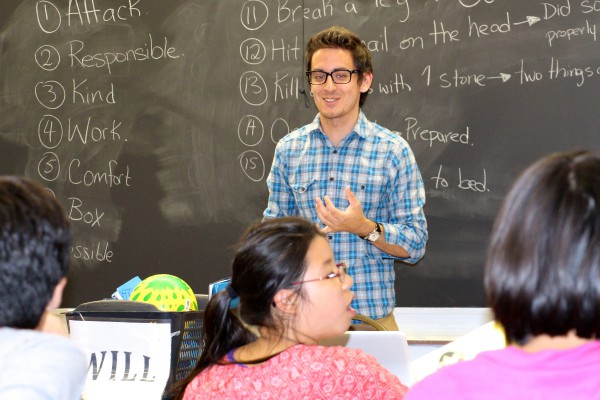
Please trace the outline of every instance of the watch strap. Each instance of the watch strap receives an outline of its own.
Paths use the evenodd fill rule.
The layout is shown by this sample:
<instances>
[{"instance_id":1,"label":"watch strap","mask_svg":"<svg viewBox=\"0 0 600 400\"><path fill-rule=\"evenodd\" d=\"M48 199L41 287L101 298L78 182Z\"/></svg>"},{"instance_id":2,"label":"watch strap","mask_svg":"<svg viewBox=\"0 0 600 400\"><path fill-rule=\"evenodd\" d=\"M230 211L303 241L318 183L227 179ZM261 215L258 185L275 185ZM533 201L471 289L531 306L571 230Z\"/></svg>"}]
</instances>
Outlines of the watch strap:
<instances>
[{"instance_id":1,"label":"watch strap","mask_svg":"<svg viewBox=\"0 0 600 400\"><path fill-rule=\"evenodd\" d=\"M374 229L365 236L362 237L362 239L367 240L369 240L369 238L372 234L377 233L381 234L380 233L382 232L381 225L377 222L374 221L376 225Z\"/></svg>"}]
</instances>

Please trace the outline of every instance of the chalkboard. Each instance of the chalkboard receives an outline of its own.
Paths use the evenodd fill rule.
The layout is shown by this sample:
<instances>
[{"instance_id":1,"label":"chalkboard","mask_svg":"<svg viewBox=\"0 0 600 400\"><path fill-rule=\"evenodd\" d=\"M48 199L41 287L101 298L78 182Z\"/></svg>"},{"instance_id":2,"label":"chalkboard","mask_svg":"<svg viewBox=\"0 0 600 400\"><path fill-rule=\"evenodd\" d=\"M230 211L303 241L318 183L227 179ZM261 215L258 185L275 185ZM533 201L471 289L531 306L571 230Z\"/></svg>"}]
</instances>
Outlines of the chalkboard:
<instances>
[{"instance_id":1,"label":"chalkboard","mask_svg":"<svg viewBox=\"0 0 600 400\"><path fill-rule=\"evenodd\" d=\"M75 229L70 280L64 303L65 307L106 297L135 274L143 278L156 273L172 273L185 279L196 292L205 292L209 282L228 276L232 247L246 226L260 218L267 201L266 179L278 138L312 120L316 114L304 76L303 48L308 36L332 24L344 25L358 33L373 53L375 73L372 91L363 109L368 117L404 137L413 148L425 182L430 240L425 258L415 266L397 265L397 306L485 306L481 280L489 231L498 208L515 175L533 160L554 151L597 147L600 82L600 1L444 0L176 0L3 0L0 9L0 173L25 175L43 183L64 205Z\"/></svg>"}]
</instances>

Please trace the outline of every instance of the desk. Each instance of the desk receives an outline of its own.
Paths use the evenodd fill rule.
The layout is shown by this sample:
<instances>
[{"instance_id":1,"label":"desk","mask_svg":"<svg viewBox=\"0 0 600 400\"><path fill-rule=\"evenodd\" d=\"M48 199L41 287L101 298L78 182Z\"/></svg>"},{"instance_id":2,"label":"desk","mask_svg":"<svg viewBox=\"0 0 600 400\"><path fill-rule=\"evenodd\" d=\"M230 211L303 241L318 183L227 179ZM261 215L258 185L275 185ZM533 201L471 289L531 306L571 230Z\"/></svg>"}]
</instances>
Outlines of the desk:
<instances>
[{"instance_id":1,"label":"desk","mask_svg":"<svg viewBox=\"0 0 600 400\"><path fill-rule=\"evenodd\" d=\"M409 308L397 307L394 311L394 316L401 331L406 334L412 359L414 361L461 337L493 320L493 314L489 308ZM63 319L66 328L66 320L63 314L73 309L67 308L53 310Z\"/></svg>"},{"instance_id":2,"label":"desk","mask_svg":"<svg viewBox=\"0 0 600 400\"><path fill-rule=\"evenodd\" d=\"M482 326L493 319L493 314L489 308L407 308L397 307L394 311L395 318L400 330L406 334L412 359L416 360L424 355L458 339L468 333Z\"/></svg>"}]
</instances>

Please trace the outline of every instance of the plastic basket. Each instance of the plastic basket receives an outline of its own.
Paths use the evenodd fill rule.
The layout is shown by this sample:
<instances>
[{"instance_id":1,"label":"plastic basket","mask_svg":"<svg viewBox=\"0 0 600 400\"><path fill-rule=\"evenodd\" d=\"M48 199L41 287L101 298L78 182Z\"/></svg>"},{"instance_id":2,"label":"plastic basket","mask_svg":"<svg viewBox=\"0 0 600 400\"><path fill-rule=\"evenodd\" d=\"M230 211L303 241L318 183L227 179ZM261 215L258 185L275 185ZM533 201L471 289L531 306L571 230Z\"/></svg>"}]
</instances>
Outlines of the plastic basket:
<instances>
[{"instance_id":1,"label":"plastic basket","mask_svg":"<svg viewBox=\"0 0 600 400\"><path fill-rule=\"evenodd\" d=\"M66 314L67 324L74 320L82 321L135 322L145 322L152 323L170 321L171 329L171 357L169 378L164 393L175 383L187 377L193 370L200 356L202 349L203 323L204 311L170 312L159 311L154 307L154 311L147 311L147 303L125 304L130 302L108 300L102 307L89 307L90 304L99 302L87 303ZM138 304L144 304L139 311L122 311L122 309L130 307L139 308ZM105 310L107 304L112 307L118 304L120 311L109 311Z\"/></svg>"}]
</instances>

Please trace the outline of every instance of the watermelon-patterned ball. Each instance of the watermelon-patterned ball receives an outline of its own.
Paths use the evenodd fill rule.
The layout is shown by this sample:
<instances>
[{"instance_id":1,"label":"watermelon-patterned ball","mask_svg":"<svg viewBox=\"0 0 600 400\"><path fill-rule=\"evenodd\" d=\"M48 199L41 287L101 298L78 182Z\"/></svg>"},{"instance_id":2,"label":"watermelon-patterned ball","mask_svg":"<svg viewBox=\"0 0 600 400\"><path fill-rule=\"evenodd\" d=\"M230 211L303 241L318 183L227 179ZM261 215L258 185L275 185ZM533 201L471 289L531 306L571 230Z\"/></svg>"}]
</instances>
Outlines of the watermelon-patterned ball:
<instances>
[{"instance_id":1,"label":"watermelon-patterned ball","mask_svg":"<svg viewBox=\"0 0 600 400\"><path fill-rule=\"evenodd\" d=\"M169 274L158 274L146 278L135 287L131 294L130 300L144 302L152 304L162 311L189 311L198 309L196 298L193 291L187 283L180 278Z\"/></svg>"}]
</instances>

